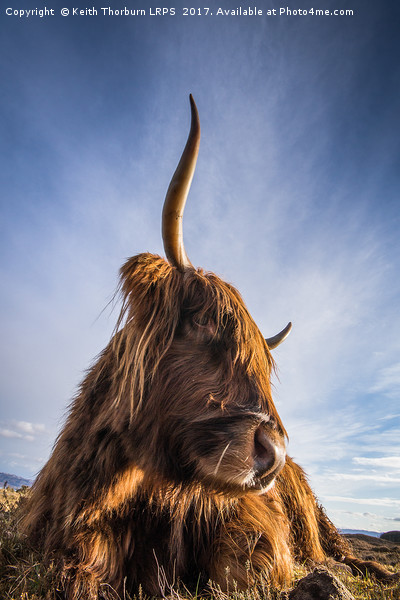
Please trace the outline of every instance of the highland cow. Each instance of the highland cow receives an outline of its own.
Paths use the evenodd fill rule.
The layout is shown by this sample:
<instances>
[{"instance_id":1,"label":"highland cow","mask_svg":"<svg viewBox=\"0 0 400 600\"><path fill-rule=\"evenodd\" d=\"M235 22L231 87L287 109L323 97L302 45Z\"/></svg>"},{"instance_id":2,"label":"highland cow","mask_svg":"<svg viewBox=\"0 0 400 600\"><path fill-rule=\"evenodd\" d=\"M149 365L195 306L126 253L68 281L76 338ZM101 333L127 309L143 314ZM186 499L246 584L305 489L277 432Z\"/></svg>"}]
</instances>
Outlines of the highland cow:
<instances>
[{"instance_id":1,"label":"highland cow","mask_svg":"<svg viewBox=\"0 0 400 600\"><path fill-rule=\"evenodd\" d=\"M385 577L386 572L356 560L318 503L301 468L285 455L286 432L272 399L270 377L275 366L270 351L289 334L291 323L277 336L265 340L235 288L215 275L193 267L183 246L182 217L197 158L200 135L198 112L191 96L192 123L187 143L167 193L163 211L163 237L167 260L145 252L128 260L121 269L122 307L114 335L82 383L51 456L37 478L28 503L24 527L32 543L42 548L46 556L57 562L65 583L65 596L70 600L104 598L110 590L135 592L140 584L146 593L158 596L178 581L190 588L206 588L210 579L224 589L234 581L240 589L259 582L280 587L290 584L295 561L324 562L329 555L364 571L366 566Z\"/></svg>"}]
</instances>

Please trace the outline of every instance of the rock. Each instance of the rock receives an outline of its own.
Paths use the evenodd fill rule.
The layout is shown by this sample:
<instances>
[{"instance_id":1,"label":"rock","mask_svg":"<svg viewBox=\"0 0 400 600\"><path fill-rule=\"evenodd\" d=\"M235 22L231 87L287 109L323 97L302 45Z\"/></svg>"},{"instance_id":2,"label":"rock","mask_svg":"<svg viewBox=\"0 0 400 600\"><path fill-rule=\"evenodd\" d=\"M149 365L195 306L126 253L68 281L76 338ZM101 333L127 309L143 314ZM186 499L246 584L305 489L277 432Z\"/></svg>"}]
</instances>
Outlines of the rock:
<instances>
[{"instance_id":1,"label":"rock","mask_svg":"<svg viewBox=\"0 0 400 600\"><path fill-rule=\"evenodd\" d=\"M352 575L352 571L350 566L345 564L342 562L338 562L336 561L332 558L327 558L325 562L325 566L329 571L335 575L346 574Z\"/></svg>"},{"instance_id":2,"label":"rock","mask_svg":"<svg viewBox=\"0 0 400 600\"><path fill-rule=\"evenodd\" d=\"M289 600L353 600L355 599L339 580L327 570L322 568L316 568L314 571L299 581L296 587L289 593Z\"/></svg>"}]
</instances>

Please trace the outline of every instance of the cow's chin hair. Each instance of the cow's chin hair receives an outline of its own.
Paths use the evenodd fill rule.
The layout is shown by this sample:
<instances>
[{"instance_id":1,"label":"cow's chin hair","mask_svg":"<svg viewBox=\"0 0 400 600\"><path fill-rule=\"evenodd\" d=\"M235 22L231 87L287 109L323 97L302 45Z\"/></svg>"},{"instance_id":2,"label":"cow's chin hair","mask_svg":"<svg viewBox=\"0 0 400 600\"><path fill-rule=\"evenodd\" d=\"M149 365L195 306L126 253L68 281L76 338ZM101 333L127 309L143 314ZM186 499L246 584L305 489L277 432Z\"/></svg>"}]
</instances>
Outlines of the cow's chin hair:
<instances>
[{"instance_id":1,"label":"cow's chin hair","mask_svg":"<svg viewBox=\"0 0 400 600\"><path fill-rule=\"evenodd\" d=\"M259 478L253 479L244 485L242 489L244 494L260 495L264 494L274 488L276 476L274 473L264 478Z\"/></svg>"},{"instance_id":2,"label":"cow's chin hair","mask_svg":"<svg viewBox=\"0 0 400 600\"><path fill-rule=\"evenodd\" d=\"M247 493L253 494L256 495L261 495L266 493L273 489L275 484L275 475L273 478L269 480L264 483L261 481L255 485L249 488L248 487Z\"/></svg>"},{"instance_id":3,"label":"cow's chin hair","mask_svg":"<svg viewBox=\"0 0 400 600\"><path fill-rule=\"evenodd\" d=\"M273 489L275 485L275 475L274 477L264 482L259 480L253 483L246 484L242 485L234 484L231 482L216 482L216 484L212 486L214 490L232 498L240 498L247 495L259 496L267 493Z\"/></svg>"},{"instance_id":4,"label":"cow's chin hair","mask_svg":"<svg viewBox=\"0 0 400 600\"><path fill-rule=\"evenodd\" d=\"M261 495L266 493L274 488L276 477L276 473L271 474L263 478L255 477L253 472L249 471L248 476L241 481L230 478L226 479L210 475L201 478L201 484L206 488L215 493L225 495L231 498L239 498L249 494L254 495Z\"/></svg>"}]
</instances>

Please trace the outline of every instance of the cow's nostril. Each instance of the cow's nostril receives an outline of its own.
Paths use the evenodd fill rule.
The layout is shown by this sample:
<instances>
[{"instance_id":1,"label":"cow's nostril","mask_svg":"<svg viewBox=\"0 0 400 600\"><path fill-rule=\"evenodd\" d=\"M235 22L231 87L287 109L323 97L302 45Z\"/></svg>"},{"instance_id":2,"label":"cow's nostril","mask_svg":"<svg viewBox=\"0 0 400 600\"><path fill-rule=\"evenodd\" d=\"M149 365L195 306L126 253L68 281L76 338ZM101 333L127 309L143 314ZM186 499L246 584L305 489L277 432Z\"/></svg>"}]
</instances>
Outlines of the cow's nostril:
<instances>
[{"instance_id":1,"label":"cow's nostril","mask_svg":"<svg viewBox=\"0 0 400 600\"><path fill-rule=\"evenodd\" d=\"M285 452L283 444L278 442L272 436L268 434L264 426L260 425L256 430L254 434L254 448L253 452L254 456L254 470L258 476L264 476L269 473L278 472L283 467L285 459Z\"/></svg>"}]
</instances>

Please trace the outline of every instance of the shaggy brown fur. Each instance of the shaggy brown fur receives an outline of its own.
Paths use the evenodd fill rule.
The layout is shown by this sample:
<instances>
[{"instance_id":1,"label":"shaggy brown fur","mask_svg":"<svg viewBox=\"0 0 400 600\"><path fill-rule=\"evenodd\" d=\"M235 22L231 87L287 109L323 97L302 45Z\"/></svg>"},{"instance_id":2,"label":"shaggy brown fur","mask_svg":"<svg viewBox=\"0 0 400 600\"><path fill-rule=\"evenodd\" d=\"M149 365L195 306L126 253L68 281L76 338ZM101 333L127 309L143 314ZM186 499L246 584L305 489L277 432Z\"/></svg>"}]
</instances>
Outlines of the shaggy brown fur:
<instances>
[{"instance_id":1,"label":"shaggy brown fur","mask_svg":"<svg viewBox=\"0 0 400 600\"><path fill-rule=\"evenodd\" d=\"M288 457L273 486L268 488L254 470L255 432L260 428L276 445L283 444L285 431L271 397L270 376L274 363L264 339L236 290L213 274L191 269L181 272L160 257L143 253L128 260L121 270L122 310L114 337L85 377L51 457L33 486L24 525L32 543L40 544L48 556L58 559L66 579L67 599L99 598L104 583L120 593L124 587L134 591L140 583L148 594L160 595L160 579L168 585L179 579L189 587L212 580L225 588L229 578L243 588L261 576L274 585L284 586L290 582L295 561L324 561L327 554L349 561L348 548L317 503L301 468Z\"/></svg>"}]
</instances>

